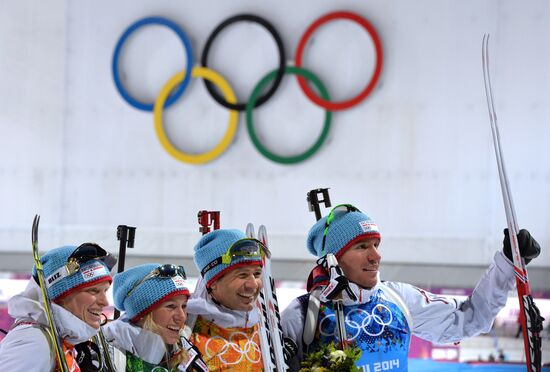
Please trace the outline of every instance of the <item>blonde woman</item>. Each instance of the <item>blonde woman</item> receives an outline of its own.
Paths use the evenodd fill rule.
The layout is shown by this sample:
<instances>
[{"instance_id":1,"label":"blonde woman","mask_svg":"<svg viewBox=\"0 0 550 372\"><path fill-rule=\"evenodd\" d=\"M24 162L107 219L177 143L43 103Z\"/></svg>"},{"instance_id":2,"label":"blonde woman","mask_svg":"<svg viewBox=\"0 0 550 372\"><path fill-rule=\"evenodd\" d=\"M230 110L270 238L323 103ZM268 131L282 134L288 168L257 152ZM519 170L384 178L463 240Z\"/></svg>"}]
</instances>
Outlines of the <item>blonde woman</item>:
<instances>
[{"instance_id":1,"label":"blonde woman","mask_svg":"<svg viewBox=\"0 0 550 372\"><path fill-rule=\"evenodd\" d=\"M113 286L114 300L116 308L125 314L119 319L109 323L103 327L106 338L112 345L125 353L126 361L126 371L193 370L198 368L193 365L200 362L198 356L191 347L181 333L187 317L186 307L188 298L190 294L185 282L186 277L184 267L168 264L163 265L152 263L137 266L115 275Z\"/></svg>"}]
</instances>

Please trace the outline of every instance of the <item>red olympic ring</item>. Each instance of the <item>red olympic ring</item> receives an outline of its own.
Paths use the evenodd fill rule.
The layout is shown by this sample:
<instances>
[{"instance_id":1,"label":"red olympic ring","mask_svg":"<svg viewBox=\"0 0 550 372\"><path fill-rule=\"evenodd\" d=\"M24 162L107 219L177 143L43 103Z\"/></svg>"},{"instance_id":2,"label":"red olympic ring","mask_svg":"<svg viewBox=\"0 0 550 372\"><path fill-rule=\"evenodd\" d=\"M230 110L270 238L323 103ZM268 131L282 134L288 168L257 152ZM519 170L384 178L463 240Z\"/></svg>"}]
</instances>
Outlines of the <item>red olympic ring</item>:
<instances>
[{"instance_id":1,"label":"red olympic ring","mask_svg":"<svg viewBox=\"0 0 550 372\"><path fill-rule=\"evenodd\" d=\"M309 99L322 108L333 111L348 109L365 99L372 91L376 85L381 73L383 60L383 53L380 39L374 27L365 19L354 13L346 11L338 11L329 13L319 18L311 24L302 36L297 47L295 57L295 63L296 67L302 67L302 58L305 47L309 39L316 30L322 25L336 19L346 19L356 22L368 32L374 42L376 57L376 63L373 75L365 88L356 96L348 100L338 102L334 102L320 98L309 86L303 77L297 76L300 87Z\"/></svg>"}]
</instances>

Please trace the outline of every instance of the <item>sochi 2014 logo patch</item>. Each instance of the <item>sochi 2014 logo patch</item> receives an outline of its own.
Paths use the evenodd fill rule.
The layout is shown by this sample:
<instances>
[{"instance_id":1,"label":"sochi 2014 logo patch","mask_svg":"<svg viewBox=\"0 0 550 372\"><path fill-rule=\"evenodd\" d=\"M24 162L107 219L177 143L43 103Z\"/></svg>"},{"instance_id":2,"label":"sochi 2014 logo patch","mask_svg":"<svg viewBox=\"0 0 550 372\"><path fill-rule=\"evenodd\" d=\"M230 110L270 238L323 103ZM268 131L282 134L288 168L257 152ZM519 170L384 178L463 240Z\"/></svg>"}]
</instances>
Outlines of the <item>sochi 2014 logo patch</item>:
<instances>
[{"instance_id":1,"label":"sochi 2014 logo patch","mask_svg":"<svg viewBox=\"0 0 550 372\"><path fill-rule=\"evenodd\" d=\"M379 231L378 226L374 223L370 221L366 220L367 221L360 221L359 224L364 232L367 233L378 233Z\"/></svg>"},{"instance_id":2,"label":"sochi 2014 logo patch","mask_svg":"<svg viewBox=\"0 0 550 372\"><path fill-rule=\"evenodd\" d=\"M91 266L81 270L81 274L84 281L89 281L98 277L107 275L109 274L105 267L99 263L96 263Z\"/></svg>"}]
</instances>

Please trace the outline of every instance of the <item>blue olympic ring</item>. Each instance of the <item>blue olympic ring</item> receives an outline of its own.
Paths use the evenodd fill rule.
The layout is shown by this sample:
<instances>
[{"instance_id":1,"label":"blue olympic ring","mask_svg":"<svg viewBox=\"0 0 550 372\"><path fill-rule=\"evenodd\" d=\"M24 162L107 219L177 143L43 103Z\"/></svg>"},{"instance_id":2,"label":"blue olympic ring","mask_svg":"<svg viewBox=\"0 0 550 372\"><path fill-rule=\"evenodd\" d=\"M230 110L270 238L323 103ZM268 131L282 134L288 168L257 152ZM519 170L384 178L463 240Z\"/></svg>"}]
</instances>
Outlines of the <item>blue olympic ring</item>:
<instances>
[{"instance_id":1,"label":"blue olympic ring","mask_svg":"<svg viewBox=\"0 0 550 372\"><path fill-rule=\"evenodd\" d=\"M119 39L116 45L112 61L112 73L117 88L124 100L132 106L138 109L151 112L153 111L154 103L145 103L138 100L131 96L126 90L122 84L118 68L118 63L122 47L129 36L140 27L147 25L156 24L168 27L175 32L182 42L184 46L186 54L186 67L184 68L186 72L183 80L166 101L164 108L168 107L176 101L183 93L190 81L193 64L193 54L191 44L188 37L178 25L168 19L160 17L147 17L135 22L126 29Z\"/></svg>"}]
</instances>

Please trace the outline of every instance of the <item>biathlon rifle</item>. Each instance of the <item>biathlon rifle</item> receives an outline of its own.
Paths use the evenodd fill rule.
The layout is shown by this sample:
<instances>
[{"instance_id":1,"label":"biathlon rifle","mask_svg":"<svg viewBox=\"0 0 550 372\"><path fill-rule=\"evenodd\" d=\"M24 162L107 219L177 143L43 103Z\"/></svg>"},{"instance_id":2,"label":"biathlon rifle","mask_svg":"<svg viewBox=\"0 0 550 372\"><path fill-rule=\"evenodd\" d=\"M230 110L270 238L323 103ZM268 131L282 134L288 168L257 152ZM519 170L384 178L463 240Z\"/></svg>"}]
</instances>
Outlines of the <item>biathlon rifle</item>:
<instances>
[{"instance_id":1,"label":"biathlon rifle","mask_svg":"<svg viewBox=\"0 0 550 372\"><path fill-rule=\"evenodd\" d=\"M203 236L212 231L220 228L220 211L214 211L200 210L197 215L199 226L199 231ZM192 314L188 314L184 330L185 337L190 337L192 333L197 317L196 315ZM202 278L200 273L195 288L195 292L200 289L201 290L206 290L202 284Z\"/></svg>"},{"instance_id":2,"label":"biathlon rifle","mask_svg":"<svg viewBox=\"0 0 550 372\"><path fill-rule=\"evenodd\" d=\"M213 230L218 230L220 227L220 211L212 211L202 210L198 212L199 232L201 232L203 236Z\"/></svg>"},{"instance_id":3,"label":"biathlon rifle","mask_svg":"<svg viewBox=\"0 0 550 372\"><path fill-rule=\"evenodd\" d=\"M135 234L136 227L133 227L125 225L118 225L117 230L117 240L119 240L119 251L118 260L117 273L123 272L125 267L126 248L134 248ZM117 319L120 315L120 313L116 308L114 314L114 319Z\"/></svg>"},{"instance_id":4,"label":"biathlon rifle","mask_svg":"<svg viewBox=\"0 0 550 372\"><path fill-rule=\"evenodd\" d=\"M185 366L187 369L201 372L208 372L209 368L202 358L200 352L197 347L192 344L187 338L191 335L196 321L197 315L188 315L183 334L180 339L182 346L182 348L186 350L189 356L189 359ZM200 224L199 231L203 235L205 235L211 231L216 230L220 228L220 211L214 211L200 210L197 215L199 226ZM202 279L199 274L199 278L197 282L196 288L198 288Z\"/></svg>"},{"instance_id":5,"label":"biathlon rifle","mask_svg":"<svg viewBox=\"0 0 550 372\"><path fill-rule=\"evenodd\" d=\"M308 204L309 211L315 213L316 220L320 220L322 217L320 210L319 203L323 203L327 209L331 204L329 193L329 188L319 188L311 190L307 193L306 199ZM319 195L321 195L322 199L319 198Z\"/></svg>"},{"instance_id":6,"label":"biathlon rifle","mask_svg":"<svg viewBox=\"0 0 550 372\"><path fill-rule=\"evenodd\" d=\"M347 343L343 305L342 290L348 288L348 282L338 264L336 257L331 254L327 254L325 262L327 271L329 272L330 280L327 286L321 295L325 298L330 299L334 305L336 318L336 323L341 350L347 349ZM322 217L320 210L319 204L323 203L328 209L331 205L328 188L319 188L308 191L306 199L308 204L309 210L315 212L316 220L320 220ZM306 315L306 326L304 329L304 340L311 342L312 335L310 331L312 327L307 323L315 321L316 322L319 303L316 294L311 293L308 308L308 312ZM343 278L345 282L343 286L338 283L342 283ZM318 198L320 194L323 198ZM338 285L333 285L335 283ZM340 291L335 291L337 289Z\"/></svg>"},{"instance_id":7,"label":"biathlon rifle","mask_svg":"<svg viewBox=\"0 0 550 372\"><path fill-rule=\"evenodd\" d=\"M119 225L117 228L117 238L120 242L118 260L117 273L124 271L125 265L126 248L134 248L135 234L136 227L133 227L125 225ZM103 357L102 361L105 367L109 371L117 371L111 358L110 350L110 346L105 337L100 327L99 333L94 337L94 342L100 345ZM115 309L114 314L114 319L117 319L120 315L119 309ZM107 318L105 322L109 321Z\"/></svg>"}]
</instances>

